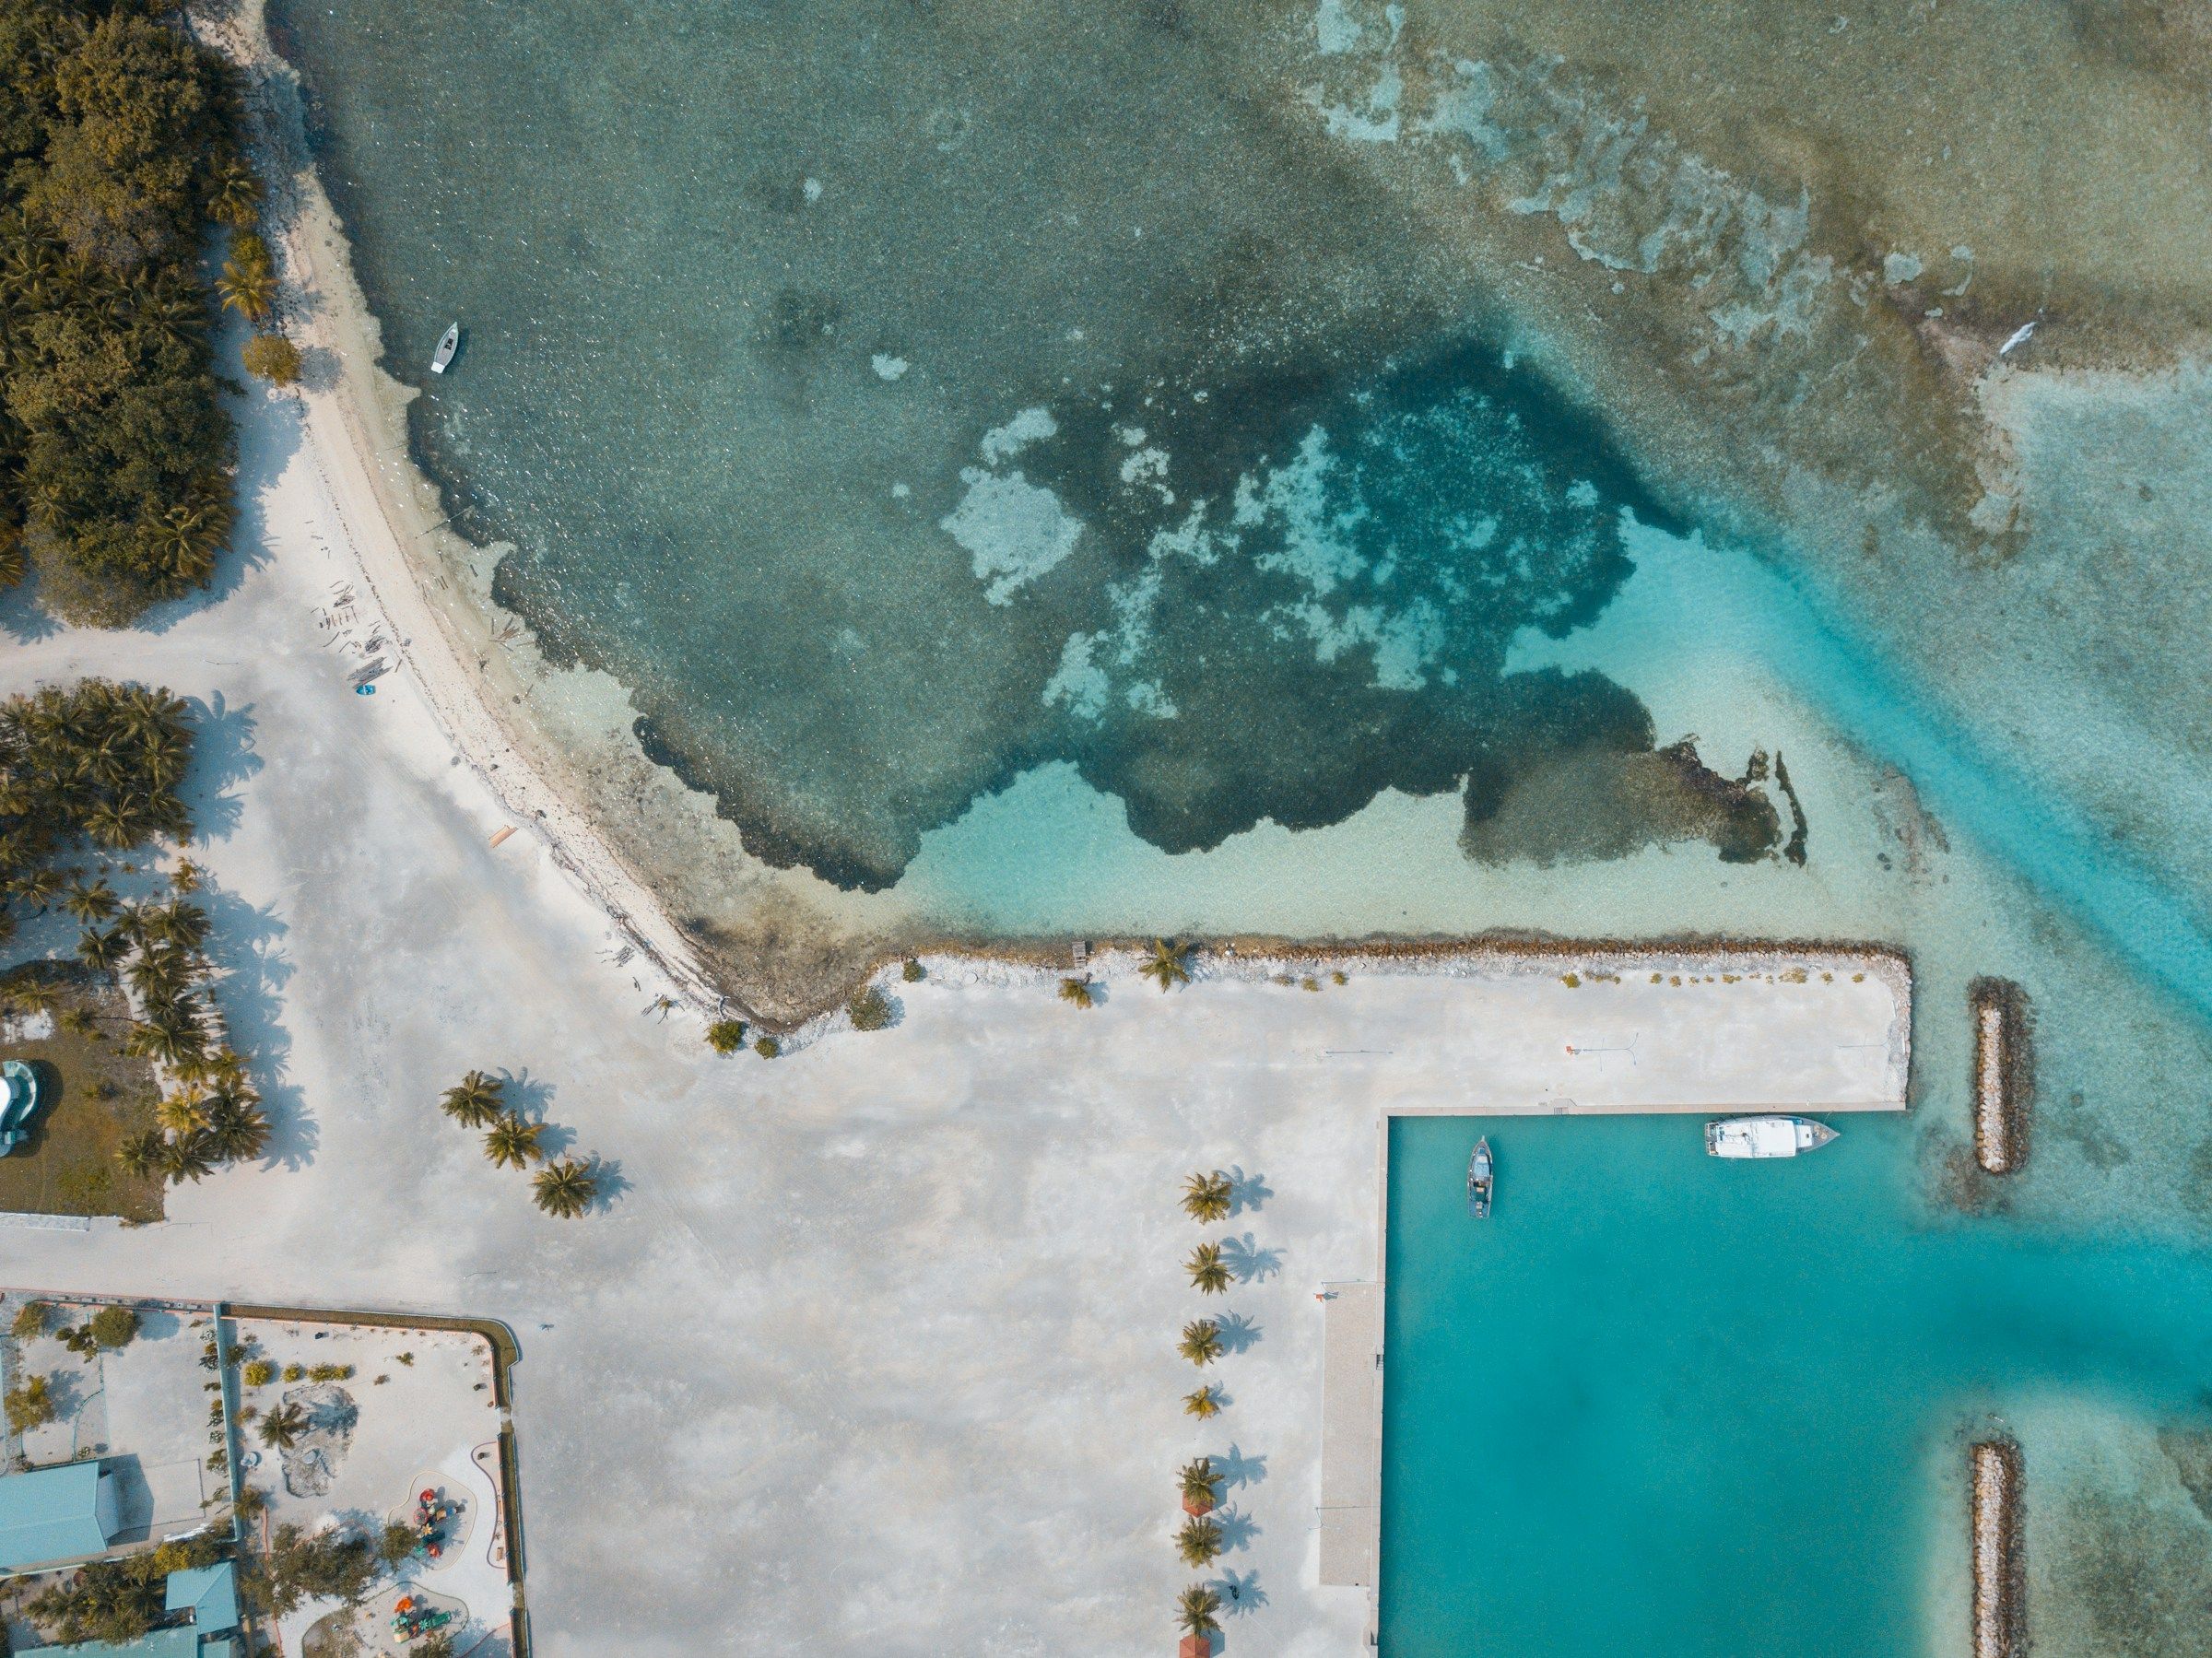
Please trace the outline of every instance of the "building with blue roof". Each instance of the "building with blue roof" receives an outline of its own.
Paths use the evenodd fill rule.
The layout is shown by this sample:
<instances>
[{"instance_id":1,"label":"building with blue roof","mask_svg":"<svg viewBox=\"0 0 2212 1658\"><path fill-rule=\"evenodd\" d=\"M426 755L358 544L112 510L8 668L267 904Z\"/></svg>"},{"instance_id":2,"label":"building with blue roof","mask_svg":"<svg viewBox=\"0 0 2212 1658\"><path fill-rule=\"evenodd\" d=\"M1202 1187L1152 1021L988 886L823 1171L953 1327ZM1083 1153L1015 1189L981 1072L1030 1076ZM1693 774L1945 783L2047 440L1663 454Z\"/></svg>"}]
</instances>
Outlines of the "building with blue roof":
<instances>
[{"instance_id":1,"label":"building with blue roof","mask_svg":"<svg viewBox=\"0 0 2212 1658\"><path fill-rule=\"evenodd\" d=\"M121 1528L115 1479L99 1461L84 1461L0 1477L0 1570L13 1571L86 1559L103 1553Z\"/></svg>"},{"instance_id":2,"label":"building with blue roof","mask_svg":"<svg viewBox=\"0 0 2212 1658\"><path fill-rule=\"evenodd\" d=\"M128 1642L87 1641L70 1645L28 1649L19 1658L230 1658L235 1648L227 1636L203 1643L200 1632L189 1627L156 1630Z\"/></svg>"},{"instance_id":3,"label":"building with blue roof","mask_svg":"<svg viewBox=\"0 0 2212 1658\"><path fill-rule=\"evenodd\" d=\"M166 1609L170 1612L190 1611L192 1627L203 1636L224 1634L239 1627L239 1616L235 1564L223 1559L212 1565L173 1572L166 1580Z\"/></svg>"}]
</instances>

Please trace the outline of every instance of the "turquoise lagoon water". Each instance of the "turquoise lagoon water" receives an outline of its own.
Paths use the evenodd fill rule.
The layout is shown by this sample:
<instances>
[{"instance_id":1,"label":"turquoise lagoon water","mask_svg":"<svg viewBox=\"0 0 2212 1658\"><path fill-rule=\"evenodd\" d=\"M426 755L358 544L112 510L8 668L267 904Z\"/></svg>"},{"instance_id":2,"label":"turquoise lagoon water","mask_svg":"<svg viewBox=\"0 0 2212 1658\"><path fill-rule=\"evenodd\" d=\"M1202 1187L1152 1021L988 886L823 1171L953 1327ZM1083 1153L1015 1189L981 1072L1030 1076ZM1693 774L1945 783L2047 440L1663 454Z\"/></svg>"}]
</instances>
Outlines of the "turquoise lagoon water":
<instances>
[{"instance_id":1,"label":"turquoise lagoon water","mask_svg":"<svg viewBox=\"0 0 2212 1658\"><path fill-rule=\"evenodd\" d=\"M2202 1651L2201 1571L2153 1593L2130 1576L2085 1584L2064 1578L2081 1471L2073 1426L2108 1418L2166 1433L2168 1487L2195 1478L2212 1380L2212 1256L1930 1207L1922 1173L1921 1126L1904 1117L1853 1116L1819 1154L1781 1165L1726 1164L1704 1156L1698 1119L1398 1119L1390 1138L1382 1636L1389 1658L1436 1658L1478 1652L1570 1657L1880 1654L1966 1650L1964 1446L2000 1426L2024 1441L2030 1498L2030 1621L2041 1652ZM1466 1158L1477 1133L1488 1133L1499 1158L1500 1201L1488 1223L1471 1221L1464 1203ZM2100 1597L2180 1602L2181 1621L2084 1617ZM2199 1547L2211 1534L2199 1511L2181 1518Z\"/></svg>"}]
</instances>

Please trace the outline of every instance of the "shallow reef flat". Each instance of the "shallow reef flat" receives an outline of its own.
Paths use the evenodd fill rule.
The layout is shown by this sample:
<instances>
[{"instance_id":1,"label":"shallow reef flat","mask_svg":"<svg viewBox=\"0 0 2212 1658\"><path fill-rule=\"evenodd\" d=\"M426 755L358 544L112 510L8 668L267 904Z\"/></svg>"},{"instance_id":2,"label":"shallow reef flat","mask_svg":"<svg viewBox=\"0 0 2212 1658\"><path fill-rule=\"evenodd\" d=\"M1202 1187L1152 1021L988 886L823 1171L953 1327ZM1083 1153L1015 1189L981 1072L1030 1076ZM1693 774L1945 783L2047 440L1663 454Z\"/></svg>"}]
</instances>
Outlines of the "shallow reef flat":
<instances>
[{"instance_id":1,"label":"shallow reef flat","mask_svg":"<svg viewBox=\"0 0 2212 1658\"><path fill-rule=\"evenodd\" d=\"M594 6L516 18L441 3L391 19L277 1L272 26L304 72L314 145L402 381L453 314L470 319L469 358L410 406L412 441L474 543L446 555L528 692L519 721L724 981L780 1017L822 1002L883 951L999 928L1029 871L983 863L974 819L1019 813L1055 861L1102 865L1386 818L1465 870L1394 902L1313 902L1285 925L1314 933L1480 926L1494 871L1622 859L1673 844L1677 926L1708 909L1690 859L1770 861L1806 845L1793 805L1759 758L1793 718L1778 711L1721 750L1601 654L1544 667L1526 644L1583 636L1621 594L1641 530L1750 548L1990 764L2034 780L2160 885L2206 899L2204 685L2194 637L2206 391L2183 358L2212 311L2205 288L2202 40L2184 18L1958 4L1860 16L1724 5L1645 17L1428 0L1045 10L1006 3L827 6L773 22L703 6L670 7L651 28ZM1029 916L1028 932L1194 921L1169 883ZM466 95L429 64L470 63Z\"/></svg>"}]
</instances>

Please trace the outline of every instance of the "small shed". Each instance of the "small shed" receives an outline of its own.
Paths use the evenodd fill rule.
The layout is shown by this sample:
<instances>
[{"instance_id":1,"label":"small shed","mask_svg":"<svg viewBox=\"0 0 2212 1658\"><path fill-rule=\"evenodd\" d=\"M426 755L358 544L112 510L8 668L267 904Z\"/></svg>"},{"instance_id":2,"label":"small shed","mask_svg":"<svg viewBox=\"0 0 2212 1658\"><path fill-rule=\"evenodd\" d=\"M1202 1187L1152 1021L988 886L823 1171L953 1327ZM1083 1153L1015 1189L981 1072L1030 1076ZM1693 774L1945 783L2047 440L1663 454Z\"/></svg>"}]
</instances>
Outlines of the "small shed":
<instances>
[{"instance_id":1,"label":"small shed","mask_svg":"<svg viewBox=\"0 0 2212 1658\"><path fill-rule=\"evenodd\" d=\"M85 1559L101 1554L121 1529L114 1477L98 1461L84 1461L0 1477L0 1570L14 1570Z\"/></svg>"}]
</instances>

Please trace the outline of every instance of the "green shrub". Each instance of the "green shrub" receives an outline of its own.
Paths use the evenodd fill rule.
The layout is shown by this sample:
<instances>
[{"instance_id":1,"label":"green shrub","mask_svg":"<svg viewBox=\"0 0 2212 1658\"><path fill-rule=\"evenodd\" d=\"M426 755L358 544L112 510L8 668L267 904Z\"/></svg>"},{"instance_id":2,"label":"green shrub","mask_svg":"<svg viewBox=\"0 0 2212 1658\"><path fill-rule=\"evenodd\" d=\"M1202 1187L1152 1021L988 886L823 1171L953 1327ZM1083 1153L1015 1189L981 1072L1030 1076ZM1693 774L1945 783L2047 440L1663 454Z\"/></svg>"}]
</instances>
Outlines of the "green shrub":
<instances>
[{"instance_id":1,"label":"green shrub","mask_svg":"<svg viewBox=\"0 0 2212 1658\"><path fill-rule=\"evenodd\" d=\"M309 1380L315 1382L335 1382L351 1379L356 1374L356 1368L350 1364L326 1364L314 1365L307 1372Z\"/></svg>"},{"instance_id":2,"label":"green shrub","mask_svg":"<svg viewBox=\"0 0 2212 1658\"><path fill-rule=\"evenodd\" d=\"M4 1394L6 1419L11 1431L19 1434L53 1421L58 1411L52 1395L50 1378L44 1375L34 1375Z\"/></svg>"},{"instance_id":3,"label":"green shrub","mask_svg":"<svg viewBox=\"0 0 2212 1658\"><path fill-rule=\"evenodd\" d=\"M139 1332L140 1321L136 1312L127 1306L108 1305L100 1308L91 1318L88 1327L93 1339L101 1348L119 1349L128 1346Z\"/></svg>"},{"instance_id":4,"label":"green shrub","mask_svg":"<svg viewBox=\"0 0 2212 1658\"><path fill-rule=\"evenodd\" d=\"M764 1059L772 1059L778 1057L782 1052L780 1043L774 1036L763 1035L754 1044L755 1052Z\"/></svg>"},{"instance_id":5,"label":"green shrub","mask_svg":"<svg viewBox=\"0 0 2212 1658\"><path fill-rule=\"evenodd\" d=\"M901 976L905 982L920 982L925 978L925 970L923 963L917 958L909 958L903 964L901 970Z\"/></svg>"},{"instance_id":6,"label":"green shrub","mask_svg":"<svg viewBox=\"0 0 2212 1658\"><path fill-rule=\"evenodd\" d=\"M256 333L242 346L241 354L242 364L249 372L277 386L288 387L297 383L300 375L301 359L298 348L287 336L277 333Z\"/></svg>"},{"instance_id":7,"label":"green shrub","mask_svg":"<svg viewBox=\"0 0 2212 1658\"><path fill-rule=\"evenodd\" d=\"M266 1386L276 1378L276 1367L273 1362L265 1359L254 1359L242 1368L242 1380L245 1386L255 1388Z\"/></svg>"},{"instance_id":8,"label":"green shrub","mask_svg":"<svg viewBox=\"0 0 2212 1658\"><path fill-rule=\"evenodd\" d=\"M847 1013L853 1029L860 1031L875 1031L888 1028L891 1018L891 1006L888 999L879 988L871 985L853 998L847 1005Z\"/></svg>"},{"instance_id":9,"label":"green shrub","mask_svg":"<svg viewBox=\"0 0 2212 1658\"><path fill-rule=\"evenodd\" d=\"M34 1339L43 1335L47 1327L49 1310L48 1303L31 1299L18 1310L11 1326L13 1335L19 1340Z\"/></svg>"},{"instance_id":10,"label":"green shrub","mask_svg":"<svg viewBox=\"0 0 2212 1658\"><path fill-rule=\"evenodd\" d=\"M305 1380L307 1373L306 1367L298 1363L289 1363L283 1368L282 1378L288 1382L295 1382Z\"/></svg>"},{"instance_id":11,"label":"green shrub","mask_svg":"<svg viewBox=\"0 0 2212 1658\"><path fill-rule=\"evenodd\" d=\"M711 1048L718 1054L728 1055L741 1050L745 1044L747 1028L745 1022L739 1019L724 1018L710 1023L706 1032L706 1039Z\"/></svg>"}]
</instances>

